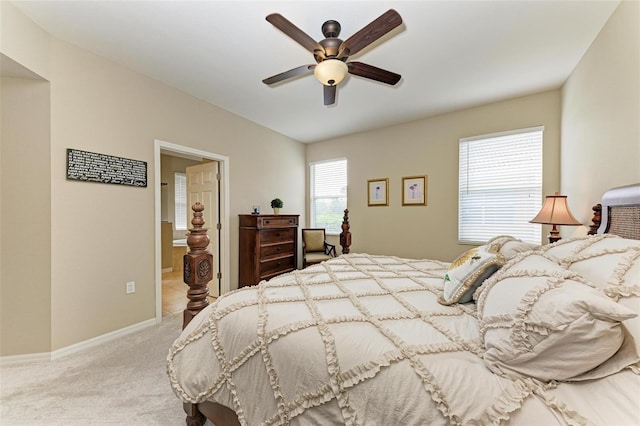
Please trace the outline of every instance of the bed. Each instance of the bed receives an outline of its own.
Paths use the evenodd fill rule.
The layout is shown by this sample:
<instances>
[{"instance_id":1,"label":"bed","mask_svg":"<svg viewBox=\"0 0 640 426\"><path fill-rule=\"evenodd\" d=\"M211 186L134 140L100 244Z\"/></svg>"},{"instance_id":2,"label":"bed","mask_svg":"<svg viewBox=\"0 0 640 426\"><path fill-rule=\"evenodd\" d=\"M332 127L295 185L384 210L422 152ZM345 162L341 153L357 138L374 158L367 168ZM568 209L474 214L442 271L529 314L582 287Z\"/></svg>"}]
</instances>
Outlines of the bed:
<instances>
[{"instance_id":1,"label":"bed","mask_svg":"<svg viewBox=\"0 0 640 426\"><path fill-rule=\"evenodd\" d=\"M167 369L174 392L183 401L189 425L203 424L207 417L216 425L390 425L487 424L544 425L567 424L620 425L640 424L640 249L640 184L607 192L593 220L602 220L595 235L564 239L546 246L534 246L503 235L460 256L452 263L426 259L408 259L349 252L350 240L348 210L343 221L343 255L323 263L275 277L269 281L228 293L207 307L199 299L204 293L201 282L190 297L191 309L185 316L186 326L169 351ZM623 237L603 232L623 228Z\"/></svg>"}]
</instances>

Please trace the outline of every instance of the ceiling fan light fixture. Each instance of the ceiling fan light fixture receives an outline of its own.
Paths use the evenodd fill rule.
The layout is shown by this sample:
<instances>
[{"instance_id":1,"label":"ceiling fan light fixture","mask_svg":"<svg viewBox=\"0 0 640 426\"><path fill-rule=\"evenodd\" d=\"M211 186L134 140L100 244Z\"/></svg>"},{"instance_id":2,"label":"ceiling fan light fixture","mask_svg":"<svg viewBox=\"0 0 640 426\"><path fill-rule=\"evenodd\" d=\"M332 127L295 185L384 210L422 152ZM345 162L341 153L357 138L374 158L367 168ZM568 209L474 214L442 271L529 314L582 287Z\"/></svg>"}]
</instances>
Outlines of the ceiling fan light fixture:
<instances>
[{"instance_id":1,"label":"ceiling fan light fixture","mask_svg":"<svg viewBox=\"0 0 640 426\"><path fill-rule=\"evenodd\" d=\"M334 86L340 83L344 78L348 72L348 67L345 62L337 59L326 59L317 65L314 70L315 77L325 86Z\"/></svg>"}]
</instances>

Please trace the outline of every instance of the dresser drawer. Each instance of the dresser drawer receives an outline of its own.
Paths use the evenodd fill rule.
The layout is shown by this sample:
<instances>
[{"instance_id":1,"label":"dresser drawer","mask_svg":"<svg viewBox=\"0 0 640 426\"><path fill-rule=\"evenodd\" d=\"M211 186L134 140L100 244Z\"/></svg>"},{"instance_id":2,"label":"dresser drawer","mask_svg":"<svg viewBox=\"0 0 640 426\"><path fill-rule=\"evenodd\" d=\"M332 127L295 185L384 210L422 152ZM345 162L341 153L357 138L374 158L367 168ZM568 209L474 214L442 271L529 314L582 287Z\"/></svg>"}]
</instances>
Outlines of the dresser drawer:
<instances>
[{"instance_id":1,"label":"dresser drawer","mask_svg":"<svg viewBox=\"0 0 640 426\"><path fill-rule=\"evenodd\" d=\"M286 257L278 258L261 262L260 267L260 279L268 279L276 275L293 270L294 268L295 257L293 255Z\"/></svg>"},{"instance_id":2,"label":"dresser drawer","mask_svg":"<svg viewBox=\"0 0 640 426\"><path fill-rule=\"evenodd\" d=\"M294 255L294 245L293 241L288 243L281 244L265 246L261 248L262 258L266 260L275 257L281 257L287 255Z\"/></svg>"},{"instance_id":3,"label":"dresser drawer","mask_svg":"<svg viewBox=\"0 0 640 426\"><path fill-rule=\"evenodd\" d=\"M297 227L298 223L298 216L283 216L281 217L274 216L270 217L257 217L257 228L272 228L293 227Z\"/></svg>"},{"instance_id":4,"label":"dresser drawer","mask_svg":"<svg viewBox=\"0 0 640 426\"><path fill-rule=\"evenodd\" d=\"M265 245L277 243L292 242L294 241L297 234L297 228L282 228L278 229L266 229L260 230L260 246Z\"/></svg>"}]
</instances>

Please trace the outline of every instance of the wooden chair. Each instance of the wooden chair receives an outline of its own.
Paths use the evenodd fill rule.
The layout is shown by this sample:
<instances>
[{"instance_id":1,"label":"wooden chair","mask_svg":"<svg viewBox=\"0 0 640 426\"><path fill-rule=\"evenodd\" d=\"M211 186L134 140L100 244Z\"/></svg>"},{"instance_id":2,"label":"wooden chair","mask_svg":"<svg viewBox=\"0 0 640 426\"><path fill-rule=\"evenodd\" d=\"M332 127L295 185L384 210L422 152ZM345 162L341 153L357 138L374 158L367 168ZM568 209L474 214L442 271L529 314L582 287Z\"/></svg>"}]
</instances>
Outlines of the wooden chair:
<instances>
[{"instance_id":1,"label":"wooden chair","mask_svg":"<svg viewBox=\"0 0 640 426\"><path fill-rule=\"evenodd\" d=\"M303 267L305 269L308 265L315 264L322 262L336 256L335 245L329 244L325 239L325 228L307 228L302 230Z\"/></svg>"}]
</instances>

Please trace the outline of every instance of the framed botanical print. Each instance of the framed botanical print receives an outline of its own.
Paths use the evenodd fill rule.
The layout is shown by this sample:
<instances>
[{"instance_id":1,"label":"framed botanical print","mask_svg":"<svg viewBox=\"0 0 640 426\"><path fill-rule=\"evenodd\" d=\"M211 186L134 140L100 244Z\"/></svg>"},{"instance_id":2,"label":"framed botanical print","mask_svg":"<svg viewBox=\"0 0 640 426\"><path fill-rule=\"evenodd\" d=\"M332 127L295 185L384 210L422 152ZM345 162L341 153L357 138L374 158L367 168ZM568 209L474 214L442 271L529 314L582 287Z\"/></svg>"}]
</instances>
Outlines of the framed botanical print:
<instances>
[{"instance_id":1,"label":"framed botanical print","mask_svg":"<svg viewBox=\"0 0 640 426\"><path fill-rule=\"evenodd\" d=\"M402 206L414 205L418 205L422 206L427 205L427 175L423 176L402 177Z\"/></svg>"},{"instance_id":2,"label":"framed botanical print","mask_svg":"<svg viewBox=\"0 0 640 426\"><path fill-rule=\"evenodd\" d=\"M374 179L368 180L368 206L388 206L388 178L383 178L379 179Z\"/></svg>"}]
</instances>

